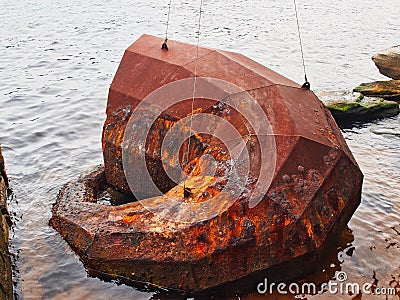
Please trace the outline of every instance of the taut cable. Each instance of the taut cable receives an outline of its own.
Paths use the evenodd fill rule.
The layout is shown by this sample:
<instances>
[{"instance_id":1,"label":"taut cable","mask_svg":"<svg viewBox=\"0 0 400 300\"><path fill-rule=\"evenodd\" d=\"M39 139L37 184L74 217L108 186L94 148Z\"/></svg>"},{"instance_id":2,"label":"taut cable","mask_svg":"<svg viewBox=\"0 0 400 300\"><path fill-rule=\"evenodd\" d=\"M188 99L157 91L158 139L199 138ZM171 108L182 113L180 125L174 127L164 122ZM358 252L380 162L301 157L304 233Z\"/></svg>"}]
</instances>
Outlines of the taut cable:
<instances>
[{"instance_id":1,"label":"taut cable","mask_svg":"<svg viewBox=\"0 0 400 300\"><path fill-rule=\"evenodd\" d=\"M194 81L193 82L193 91L191 107L190 124L189 126L188 143L186 155L186 160L183 161L187 164L188 162L191 143L192 130L193 118L194 106L196 89L197 77L198 58L199 54L199 46L201 31L201 24L202 12L203 0L200 1L199 15L198 24L197 37L197 41L195 59ZM184 197L187 198L191 195L190 189L186 189L185 181L184 184Z\"/></svg>"}]
</instances>

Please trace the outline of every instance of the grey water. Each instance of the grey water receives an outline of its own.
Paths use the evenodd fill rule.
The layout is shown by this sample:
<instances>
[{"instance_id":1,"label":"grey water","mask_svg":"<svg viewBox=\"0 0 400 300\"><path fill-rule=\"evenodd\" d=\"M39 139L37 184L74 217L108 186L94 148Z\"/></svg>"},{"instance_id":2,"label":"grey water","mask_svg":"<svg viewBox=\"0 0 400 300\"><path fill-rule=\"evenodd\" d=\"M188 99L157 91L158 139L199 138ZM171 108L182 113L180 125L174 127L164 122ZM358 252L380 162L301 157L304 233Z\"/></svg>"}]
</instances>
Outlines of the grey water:
<instances>
[{"instance_id":1,"label":"grey water","mask_svg":"<svg viewBox=\"0 0 400 300\"><path fill-rule=\"evenodd\" d=\"M12 251L15 257L15 275L16 293L20 299L157 299L161 296L127 286L89 277L79 259L57 233L48 226L52 206L62 185L90 167L102 162L101 133L104 120L108 89L125 49L143 33L164 37L168 0L140 0L132 1L76 0L64 1L22 0L10 1L0 0L0 139L13 191L9 205L15 224L12 236ZM400 286L400 116L357 126L342 131L365 176L361 204L338 243L312 280L329 280L339 270L346 272L351 282L376 282L381 287ZM400 43L399 0L363 0L311 1L297 0L308 78L314 91L349 90L361 82L383 79L369 57L376 52ZM304 82L294 9L292 0L215 1L204 1L200 45L240 52L299 83ZM200 1L172 0L169 38L195 44ZM256 295L255 290L243 299L293 299L293 297ZM311 299L351 299L351 296L324 294L307 297ZM362 299L376 299L369 295L361 295Z\"/></svg>"}]
</instances>

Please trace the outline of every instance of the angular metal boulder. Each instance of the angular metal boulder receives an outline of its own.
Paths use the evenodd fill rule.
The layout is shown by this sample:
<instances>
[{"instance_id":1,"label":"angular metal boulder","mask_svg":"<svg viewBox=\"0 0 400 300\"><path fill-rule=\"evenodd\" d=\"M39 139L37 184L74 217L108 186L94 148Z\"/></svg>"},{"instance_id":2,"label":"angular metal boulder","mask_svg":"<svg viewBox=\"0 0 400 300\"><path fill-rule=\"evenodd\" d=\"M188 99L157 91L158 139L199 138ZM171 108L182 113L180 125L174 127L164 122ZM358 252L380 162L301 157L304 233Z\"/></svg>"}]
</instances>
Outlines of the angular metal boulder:
<instances>
[{"instance_id":1,"label":"angular metal boulder","mask_svg":"<svg viewBox=\"0 0 400 300\"><path fill-rule=\"evenodd\" d=\"M313 270L331 235L345 226L360 202L362 174L335 122L329 112L312 92L240 54L199 47L199 60L196 68L194 60L195 46L169 40L169 51L160 50L162 39L144 35L127 49L110 89L103 135L103 152L105 165L66 184L59 194L50 223L62 235L81 258L88 269L130 281L148 282L159 286L196 293L287 263L296 262L291 268L280 269L278 279L286 279ZM195 68L197 76L229 81L240 87L255 99L268 119L276 149L276 158L269 188L257 206L250 205L250 195L256 185L251 181L247 182L245 191L221 211L206 219L183 222L173 222L183 214L196 214L196 207L220 192L223 206L234 196L220 188L226 184L224 168L230 162L219 139L195 134L190 150L191 156L187 162L178 162L161 151L163 139L174 125L193 111L219 116L233 124L243 139L250 155L250 173L256 180L263 175L260 150L264 140L254 136L254 130L235 108L213 100L196 98L194 110L189 99L165 110L149 130L150 137L145 146L146 163L151 177L164 194L118 206L109 206L97 203L98 194L109 185L123 192L137 194L143 186L128 183L125 175L136 170L124 170L122 157L124 132L135 108L150 94L159 88L173 82L187 78L193 78ZM185 197L182 183L169 180L166 169L178 167L189 170L193 176L185 183L191 190L190 200ZM217 163L216 174L204 175L199 157L206 153L212 155ZM227 92L224 87L216 86L217 94ZM167 214L177 214L170 218L163 218ZM256 127L264 124L253 120ZM191 200L194 206L184 206ZM169 199L176 200L174 208ZM139 154L131 152L133 158Z\"/></svg>"}]
</instances>

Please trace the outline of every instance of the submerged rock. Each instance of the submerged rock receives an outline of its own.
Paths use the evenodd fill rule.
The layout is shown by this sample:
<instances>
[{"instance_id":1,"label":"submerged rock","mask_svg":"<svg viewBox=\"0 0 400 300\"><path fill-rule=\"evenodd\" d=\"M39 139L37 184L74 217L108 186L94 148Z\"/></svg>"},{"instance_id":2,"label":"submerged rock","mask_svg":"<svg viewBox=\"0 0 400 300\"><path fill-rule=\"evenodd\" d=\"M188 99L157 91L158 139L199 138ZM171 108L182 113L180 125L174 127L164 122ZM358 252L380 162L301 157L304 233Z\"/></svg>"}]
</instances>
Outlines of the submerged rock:
<instances>
[{"instance_id":1,"label":"submerged rock","mask_svg":"<svg viewBox=\"0 0 400 300\"><path fill-rule=\"evenodd\" d=\"M366 83L362 83L353 90L362 94L365 96L385 98L387 100L396 101L400 101L400 80L391 80L387 81L378 81Z\"/></svg>"},{"instance_id":2,"label":"submerged rock","mask_svg":"<svg viewBox=\"0 0 400 300\"><path fill-rule=\"evenodd\" d=\"M376 118L391 117L397 115L400 111L399 104L393 101L385 100L381 98L366 97L357 92L339 91L334 91L332 92L324 92L317 95L320 99L330 111L337 122L341 124L347 124L356 121L369 121Z\"/></svg>"},{"instance_id":3,"label":"submerged rock","mask_svg":"<svg viewBox=\"0 0 400 300\"><path fill-rule=\"evenodd\" d=\"M13 299L12 275L11 274L11 261L10 254L8 248L9 232L9 228L11 225L11 221L8 213L7 206L7 196L8 182L7 177L5 172L4 161L0 147L0 263L0 299Z\"/></svg>"},{"instance_id":4,"label":"submerged rock","mask_svg":"<svg viewBox=\"0 0 400 300\"><path fill-rule=\"evenodd\" d=\"M398 45L382 51L374 55L373 55L372 59L378 68L380 73L384 75L393 79L400 79L400 45Z\"/></svg>"}]
</instances>

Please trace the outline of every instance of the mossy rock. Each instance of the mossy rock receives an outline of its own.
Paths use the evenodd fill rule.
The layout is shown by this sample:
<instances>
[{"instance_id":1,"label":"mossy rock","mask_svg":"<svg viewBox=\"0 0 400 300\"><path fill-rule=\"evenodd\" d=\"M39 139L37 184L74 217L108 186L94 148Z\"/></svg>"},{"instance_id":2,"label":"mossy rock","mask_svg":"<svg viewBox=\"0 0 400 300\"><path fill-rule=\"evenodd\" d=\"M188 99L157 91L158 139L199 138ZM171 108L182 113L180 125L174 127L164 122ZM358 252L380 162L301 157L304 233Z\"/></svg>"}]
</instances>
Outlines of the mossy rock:
<instances>
[{"instance_id":1,"label":"mossy rock","mask_svg":"<svg viewBox=\"0 0 400 300\"><path fill-rule=\"evenodd\" d=\"M336 121L340 124L347 124L355 122L369 121L378 118L391 117L397 115L400 111L399 104L393 101L384 100L382 98L366 97L357 92L352 92L338 91L336 92L324 92L317 95L325 105L331 112Z\"/></svg>"},{"instance_id":2,"label":"mossy rock","mask_svg":"<svg viewBox=\"0 0 400 300\"><path fill-rule=\"evenodd\" d=\"M358 108L363 106L360 103L356 102L348 102L342 101L344 102L339 102L329 105L331 106L326 106L331 110L335 110L344 112Z\"/></svg>"}]
</instances>

